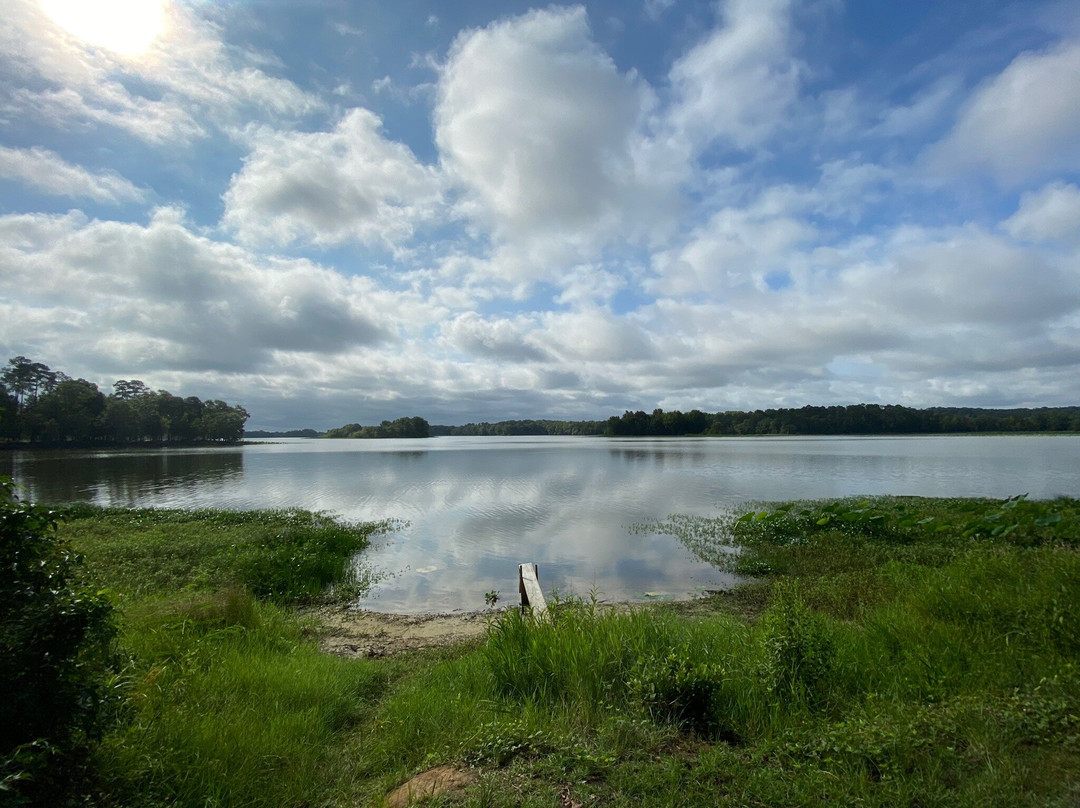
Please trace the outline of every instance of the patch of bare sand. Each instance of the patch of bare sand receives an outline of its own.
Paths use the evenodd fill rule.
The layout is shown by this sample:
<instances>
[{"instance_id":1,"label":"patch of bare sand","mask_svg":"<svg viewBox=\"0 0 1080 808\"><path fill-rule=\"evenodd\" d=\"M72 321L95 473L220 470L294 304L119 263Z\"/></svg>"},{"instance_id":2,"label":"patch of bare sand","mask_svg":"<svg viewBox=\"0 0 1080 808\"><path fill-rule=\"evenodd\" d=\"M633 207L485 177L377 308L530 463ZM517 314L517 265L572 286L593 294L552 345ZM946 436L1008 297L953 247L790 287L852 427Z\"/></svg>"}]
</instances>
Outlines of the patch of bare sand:
<instances>
[{"instance_id":1,"label":"patch of bare sand","mask_svg":"<svg viewBox=\"0 0 1080 808\"><path fill-rule=\"evenodd\" d=\"M449 792L460 791L477 780L478 776L475 772L458 769L448 766L440 766L417 775L391 793L386 800L387 808L404 808L417 802Z\"/></svg>"},{"instance_id":2,"label":"patch of bare sand","mask_svg":"<svg viewBox=\"0 0 1080 808\"><path fill-rule=\"evenodd\" d=\"M401 615L338 607L318 607L305 612L315 621L321 649L327 653L354 658L372 658L388 656L410 650L449 646L480 638L485 632L492 613L481 612L437 615Z\"/></svg>"}]
</instances>

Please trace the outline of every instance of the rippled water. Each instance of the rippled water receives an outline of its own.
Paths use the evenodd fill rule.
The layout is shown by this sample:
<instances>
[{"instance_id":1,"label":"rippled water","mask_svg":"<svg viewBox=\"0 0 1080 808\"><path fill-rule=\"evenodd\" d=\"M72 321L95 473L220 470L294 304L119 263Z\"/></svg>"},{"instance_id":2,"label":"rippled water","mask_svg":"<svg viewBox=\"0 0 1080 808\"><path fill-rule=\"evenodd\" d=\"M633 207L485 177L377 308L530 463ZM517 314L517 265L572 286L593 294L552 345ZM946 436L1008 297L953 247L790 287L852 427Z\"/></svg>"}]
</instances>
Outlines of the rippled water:
<instances>
[{"instance_id":1,"label":"rippled water","mask_svg":"<svg viewBox=\"0 0 1080 808\"><path fill-rule=\"evenodd\" d=\"M681 597L730 584L730 579L700 562L670 537L630 532L630 525L675 513L713 514L751 500L835 497L859 494L1003 497L1025 492L1034 497L1080 496L1080 436L964 437L668 439L531 438L452 438L364 441L292 439L219 449L0 454L0 473L13 475L35 501L83 501L126 506L260 508L293 507L330 511L349 519L404 519L408 526L381 539L366 557L387 575L364 605L386 611L425 612L483 608L485 593L494 589L516 599L516 564L537 561L543 586L584 595L594 589L608 600Z\"/></svg>"}]
</instances>

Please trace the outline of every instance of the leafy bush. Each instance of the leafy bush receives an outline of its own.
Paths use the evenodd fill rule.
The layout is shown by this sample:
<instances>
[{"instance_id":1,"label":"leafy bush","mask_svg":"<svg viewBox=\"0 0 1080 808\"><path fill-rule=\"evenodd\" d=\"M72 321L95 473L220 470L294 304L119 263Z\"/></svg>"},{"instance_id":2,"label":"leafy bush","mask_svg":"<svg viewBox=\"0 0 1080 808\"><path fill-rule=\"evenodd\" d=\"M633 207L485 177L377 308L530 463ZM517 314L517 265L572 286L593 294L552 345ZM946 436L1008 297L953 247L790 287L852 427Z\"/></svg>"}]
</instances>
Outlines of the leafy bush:
<instances>
[{"instance_id":1,"label":"leafy bush","mask_svg":"<svg viewBox=\"0 0 1080 808\"><path fill-rule=\"evenodd\" d=\"M116 631L110 604L102 595L84 591L73 581L81 559L56 534L56 516L48 509L19 499L9 478L0 478L0 564L5 572L0 581L0 681L4 681L5 695L0 701L0 756L3 760L0 787L14 800L56 800L55 790L60 788L59 766L102 730L107 706L107 686L113 661L113 641Z\"/></svg>"},{"instance_id":2,"label":"leafy bush","mask_svg":"<svg viewBox=\"0 0 1080 808\"><path fill-rule=\"evenodd\" d=\"M763 675L773 692L781 698L802 701L811 706L819 704L833 668L835 649L826 621L822 615L811 610L802 600L796 580L777 582L772 605L764 616L762 622L764 652Z\"/></svg>"},{"instance_id":3,"label":"leafy bush","mask_svg":"<svg viewBox=\"0 0 1080 808\"><path fill-rule=\"evenodd\" d=\"M719 662L700 661L700 650L683 646L659 660L645 660L639 671L629 682L631 691L644 707L652 718L665 721L700 732L714 732L730 740L735 740L735 734L730 726L721 726L726 723L722 708L722 696L726 670Z\"/></svg>"}]
</instances>

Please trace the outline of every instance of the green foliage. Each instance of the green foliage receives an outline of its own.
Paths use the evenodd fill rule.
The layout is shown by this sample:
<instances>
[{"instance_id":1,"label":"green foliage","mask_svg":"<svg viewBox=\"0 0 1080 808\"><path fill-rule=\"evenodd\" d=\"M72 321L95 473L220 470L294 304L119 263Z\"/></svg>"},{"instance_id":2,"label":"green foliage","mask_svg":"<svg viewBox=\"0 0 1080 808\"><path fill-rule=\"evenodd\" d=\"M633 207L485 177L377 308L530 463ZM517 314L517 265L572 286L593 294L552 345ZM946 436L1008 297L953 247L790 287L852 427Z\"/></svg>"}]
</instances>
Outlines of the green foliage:
<instances>
[{"instance_id":1,"label":"green foliage","mask_svg":"<svg viewBox=\"0 0 1080 808\"><path fill-rule=\"evenodd\" d=\"M626 411L622 416L612 416L606 423L604 434L615 436L720 435L844 435L1043 432L1080 431L1080 407L996 410L969 408L930 408L921 410L894 405L859 404L843 406L768 409L749 412L731 411L708 414L696 410L686 413L656 409L651 413Z\"/></svg>"},{"instance_id":2,"label":"green foliage","mask_svg":"<svg viewBox=\"0 0 1080 808\"><path fill-rule=\"evenodd\" d=\"M759 563L768 581L747 583L745 602L763 604L736 616L719 612L743 595L631 610L553 597L549 614L539 618L513 610L493 615L485 643L374 661L320 657L294 616L253 595L245 581L245 559L289 527L282 514L134 513L126 526L118 513L91 510L62 527L87 549L92 571L122 592L130 585L143 594L125 596L124 647L130 658L128 721L108 736L96 759L106 781L101 803L121 805L371 805L420 770L444 763L479 766L482 782L443 802L466 805L922 805L1022 808L1073 805L1080 790L1080 618L1074 602L1080 587L1077 501L1032 502L1018 497L1007 501L889 499L754 509L762 518L672 519L670 523L726 564ZM137 544L149 558L134 559Z\"/></svg>"},{"instance_id":3,"label":"green foliage","mask_svg":"<svg viewBox=\"0 0 1080 808\"><path fill-rule=\"evenodd\" d=\"M322 436L328 438L366 439L381 438L426 438L431 436L429 424L426 420L417 416L400 418L393 421L385 420L378 426L362 426L357 423L348 424L344 426L326 431Z\"/></svg>"},{"instance_id":4,"label":"green foliage","mask_svg":"<svg viewBox=\"0 0 1080 808\"><path fill-rule=\"evenodd\" d=\"M75 379L21 356L10 359L0 378L12 396L0 388L0 437L12 440L24 440L34 444L129 444L147 441L164 442L239 441L243 436L245 423L249 416L244 408L216 400L202 401L195 397L181 398L163 390L153 391L139 380L119 380L114 385L114 393L106 397L95 384L83 379Z\"/></svg>"},{"instance_id":5,"label":"green foliage","mask_svg":"<svg viewBox=\"0 0 1080 808\"><path fill-rule=\"evenodd\" d=\"M628 681L629 689L634 699L639 702L653 720L668 722L706 734L715 734L728 740L736 740L737 736L725 720L723 694L727 670L723 662L702 660L686 646L671 650L663 659L642 659L637 670Z\"/></svg>"},{"instance_id":6,"label":"green foliage","mask_svg":"<svg viewBox=\"0 0 1080 808\"><path fill-rule=\"evenodd\" d=\"M0 681L4 682L5 693L0 703L0 791L13 799L58 799L72 773L61 769L81 747L101 732L107 715L115 630L111 607L104 597L77 585L75 578L80 559L56 534L56 513L17 498L9 478L0 478L0 567L5 571L0 581Z\"/></svg>"},{"instance_id":7,"label":"green foliage","mask_svg":"<svg viewBox=\"0 0 1080 808\"><path fill-rule=\"evenodd\" d=\"M532 436L555 435L601 435L604 431L604 421L567 421L544 419L523 419L494 422L470 423L458 426L432 425L431 436Z\"/></svg>"},{"instance_id":8,"label":"green foliage","mask_svg":"<svg viewBox=\"0 0 1080 808\"><path fill-rule=\"evenodd\" d=\"M123 672L127 696L120 725L106 736L93 755L102 788L97 801L121 805L298 805L309 799L329 801L344 770L339 755L343 737L384 685L387 677L370 665L323 656L310 641L300 620L281 606L354 597L368 582L354 559L374 532L391 524L349 525L322 514L294 511L246 512L102 509L78 504L69 508L59 532L86 555L85 577L106 588L122 604L124 619L120 643L127 665Z\"/></svg>"},{"instance_id":9,"label":"green foliage","mask_svg":"<svg viewBox=\"0 0 1080 808\"><path fill-rule=\"evenodd\" d=\"M764 651L763 677L774 694L783 701L819 705L823 699L823 689L828 684L834 663L835 649L824 617L808 608L802 599L796 581L783 581L776 584L772 604L762 619L761 628Z\"/></svg>"},{"instance_id":10,"label":"green foliage","mask_svg":"<svg viewBox=\"0 0 1080 808\"><path fill-rule=\"evenodd\" d=\"M128 607L124 643L131 659L127 674L130 690L125 723L106 737L95 758L108 800L116 804L200 806L213 805L281 806L328 802L345 765L337 756L342 738L384 686L385 678L373 665L326 656L303 638L302 627L295 618L272 604L261 603L242 589L227 589L211 594L160 597Z\"/></svg>"},{"instance_id":11,"label":"green foliage","mask_svg":"<svg viewBox=\"0 0 1080 808\"><path fill-rule=\"evenodd\" d=\"M667 656L672 638L667 628L674 629L642 612L619 614L601 607L596 601L564 600L554 598L547 613L540 619L516 609L505 611L492 624L482 653L492 674L494 691L502 697L513 701L572 705L588 714L597 710L605 701L613 698L625 700L625 684L644 659Z\"/></svg>"},{"instance_id":12,"label":"green foliage","mask_svg":"<svg viewBox=\"0 0 1080 808\"><path fill-rule=\"evenodd\" d=\"M345 524L327 515L301 511L255 511L239 512L151 509L104 509L78 504L68 510L69 517L61 530L85 552L89 574L100 584L131 598L179 590L198 590L243 585L258 597L281 603L307 603L330 597L340 600L354 597L370 583L370 572L353 560L367 545L373 532L392 528L392 523Z\"/></svg>"}]
</instances>

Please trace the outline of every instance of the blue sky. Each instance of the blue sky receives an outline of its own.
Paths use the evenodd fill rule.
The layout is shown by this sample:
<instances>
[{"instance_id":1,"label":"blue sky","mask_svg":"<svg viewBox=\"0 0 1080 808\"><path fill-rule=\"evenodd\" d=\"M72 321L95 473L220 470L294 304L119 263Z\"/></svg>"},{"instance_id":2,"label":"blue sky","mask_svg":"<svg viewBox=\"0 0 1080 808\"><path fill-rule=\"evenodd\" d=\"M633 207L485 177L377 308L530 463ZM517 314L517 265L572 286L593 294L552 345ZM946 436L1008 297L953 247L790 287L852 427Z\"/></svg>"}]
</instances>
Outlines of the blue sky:
<instances>
[{"instance_id":1,"label":"blue sky","mask_svg":"<svg viewBox=\"0 0 1080 808\"><path fill-rule=\"evenodd\" d=\"M437 424L525 417L592 418L640 408L717 410L869 402L930 406L1032 406L1077 404L1080 357L1080 10L1074 2L841 2L837 0L655 0L538 6L509 2L184 2L180 0L9 0L0 32L0 357L22 354L106 387L119 378L137 378L156 388L243 403L253 413L249 427L323 427L417 414Z\"/></svg>"}]
</instances>

